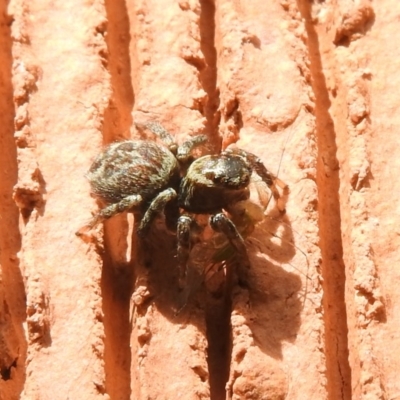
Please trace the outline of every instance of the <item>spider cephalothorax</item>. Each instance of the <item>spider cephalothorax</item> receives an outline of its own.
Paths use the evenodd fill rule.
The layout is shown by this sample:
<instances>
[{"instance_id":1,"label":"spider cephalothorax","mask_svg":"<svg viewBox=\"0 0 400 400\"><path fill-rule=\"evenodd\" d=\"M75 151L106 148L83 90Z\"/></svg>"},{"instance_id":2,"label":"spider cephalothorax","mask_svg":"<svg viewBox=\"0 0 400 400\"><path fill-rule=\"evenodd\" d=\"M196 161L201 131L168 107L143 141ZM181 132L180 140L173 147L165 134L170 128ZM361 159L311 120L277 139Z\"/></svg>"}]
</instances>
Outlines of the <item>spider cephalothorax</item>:
<instances>
[{"instance_id":1,"label":"spider cephalothorax","mask_svg":"<svg viewBox=\"0 0 400 400\"><path fill-rule=\"evenodd\" d=\"M189 168L186 175L183 179L179 191L179 205L188 212L211 214L224 208L230 204L249 198L249 186L252 170L240 157L223 152L219 155L212 155L204 156L194 161Z\"/></svg>"}]
</instances>

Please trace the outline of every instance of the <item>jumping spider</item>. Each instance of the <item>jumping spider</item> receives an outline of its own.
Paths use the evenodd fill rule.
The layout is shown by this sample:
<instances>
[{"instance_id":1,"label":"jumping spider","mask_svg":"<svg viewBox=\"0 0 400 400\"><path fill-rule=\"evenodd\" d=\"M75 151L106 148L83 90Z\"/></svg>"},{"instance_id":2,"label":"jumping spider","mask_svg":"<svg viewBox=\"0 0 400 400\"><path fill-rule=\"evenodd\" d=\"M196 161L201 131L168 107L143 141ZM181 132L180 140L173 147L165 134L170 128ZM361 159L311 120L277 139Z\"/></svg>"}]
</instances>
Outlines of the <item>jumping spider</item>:
<instances>
[{"instance_id":1,"label":"jumping spider","mask_svg":"<svg viewBox=\"0 0 400 400\"><path fill-rule=\"evenodd\" d=\"M179 285L183 289L186 279L186 272L192 244L191 232L195 225L195 214L209 214L210 228L225 235L243 267L250 267L244 239L229 215L243 218L243 206L251 196L249 187L255 173L269 187L279 209L284 212L277 185L284 189L288 187L268 171L260 159L253 154L241 149L230 147L216 155L205 155L193 160L192 150L207 141L206 136L195 136L178 146L167 131L159 123L148 123L144 127L148 128L164 142L165 146L146 140L130 140L111 144L94 161L87 175L94 196L106 204L85 228L91 229L97 224L119 213L126 211L133 212L141 218L137 232L139 236L144 236L157 215L164 211L167 227L177 233L177 256L179 271Z\"/></svg>"}]
</instances>

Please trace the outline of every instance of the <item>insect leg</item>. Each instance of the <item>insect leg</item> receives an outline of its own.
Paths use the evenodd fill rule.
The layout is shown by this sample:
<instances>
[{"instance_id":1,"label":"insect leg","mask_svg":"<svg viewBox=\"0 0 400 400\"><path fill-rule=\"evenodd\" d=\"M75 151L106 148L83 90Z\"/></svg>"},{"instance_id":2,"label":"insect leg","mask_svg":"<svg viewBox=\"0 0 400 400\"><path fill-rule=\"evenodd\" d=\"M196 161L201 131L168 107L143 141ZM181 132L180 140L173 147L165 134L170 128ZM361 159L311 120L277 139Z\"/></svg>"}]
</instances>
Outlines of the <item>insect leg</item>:
<instances>
[{"instance_id":1,"label":"insect leg","mask_svg":"<svg viewBox=\"0 0 400 400\"><path fill-rule=\"evenodd\" d=\"M169 202L177 198L177 194L175 190L171 188L168 188L160 193L153 199L145 213L143 217L137 230L137 234L142 237L146 234L150 227L151 223L157 215L161 213Z\"/></svg>"},{"instance_id":2,"label":"insect leg","mask_svg":"<svg viewBox=\"0 0 400 400\"><path fill-rule=\"evenodd\" d=\"M243 238L238 231L235 225L226 215L222 213L218 213L210 217L210 227L217 232L221 232L225 234L229 241L231 245L235 250L239 259L240 263L244 270L250 269L250 263L247 252L245 244Z\"/></svg>"},{"instance_id":3,"label":"insect leg","mask_svg":"<svg viewBox=\"0 0 400 400\"><path fill-rule=\"evenodd\" d=\"M179 272L179 286L182 290L184 288L186 281L187 270L187 266L190 254L190 246L191 242L190 233L193 220L192 218L186 215L181 215L178 220L177 231L177 256Z\"/></svg>"}]
</instances>

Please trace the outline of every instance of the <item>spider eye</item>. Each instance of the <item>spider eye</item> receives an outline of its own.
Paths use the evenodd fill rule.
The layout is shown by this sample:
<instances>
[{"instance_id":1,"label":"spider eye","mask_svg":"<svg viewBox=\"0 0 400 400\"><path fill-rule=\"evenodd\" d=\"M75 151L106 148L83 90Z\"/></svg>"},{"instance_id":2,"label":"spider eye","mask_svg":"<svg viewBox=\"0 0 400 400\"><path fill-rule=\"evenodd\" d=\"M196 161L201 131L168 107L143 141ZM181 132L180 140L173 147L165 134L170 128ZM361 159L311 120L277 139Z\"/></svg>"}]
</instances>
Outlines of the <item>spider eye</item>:
<instances>
[{"instance_id":1,"label":"spider eye","mask_svg":"<svg viewBox=\"0 0 400 400\"><path fill-rule=\"evenodd\" d=\"M216 178L216 176L215 171L211 170L206 170L204 173L204 174L206 178L215 182Z\"/></svg>"},{"instance_id":2,"label":"spider eye","mask_svg":"<svg viewBox=\"0 0 400 400\"><path fill-rule=\"evenodd\" d=\"M229 177L223 174L218 174L217 176L215 173L213 179L214 183L215 183L224 185L228 183Z\"/></svg>"},{"instance_id":3,"label":"spider eye","mask_svg":"<svg viewBox=\"0 0 400 400\"><path fill-rule=\"evenodd\" d=\"M204 172L205 177L210 180L214 183L216 184L223 185L229 184L230 177L227 175L226 170L225 168L221 168L221 166L217 165L213 167L215 168L213 169L209 169L205 171Z\"/></svg>"}]
</instances>

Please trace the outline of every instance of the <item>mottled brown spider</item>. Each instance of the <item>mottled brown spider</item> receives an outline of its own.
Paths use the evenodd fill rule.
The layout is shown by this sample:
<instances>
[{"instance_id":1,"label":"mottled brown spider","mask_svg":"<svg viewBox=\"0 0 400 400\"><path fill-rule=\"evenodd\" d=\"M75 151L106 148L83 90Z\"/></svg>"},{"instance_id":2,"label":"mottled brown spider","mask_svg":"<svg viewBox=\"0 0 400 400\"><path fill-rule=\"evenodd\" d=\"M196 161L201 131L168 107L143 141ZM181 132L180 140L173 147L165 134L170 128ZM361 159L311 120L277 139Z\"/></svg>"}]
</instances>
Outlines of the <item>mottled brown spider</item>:
<instances>
[{"instance_id":1,"label":"mottled brown spider","mask_svg":"<svg viewBox=\"0 0 400 400\"><path fill-rule=\"evenodd\" d=\"M106 205L92 220L86 228L91 228L100 222L124 211L134 212L141 217L137 232L140 237L145 235L155 217L161 213L165 213L167 227L177 233L177 256L179 271L179 285L183 289L186 279L186 272L192 244L191 232L195 225L195 214L210 214L209 223L212 229L225 235L243 267L250 267L246 247L242 236L228 215L237 215L250 196L249 186L255 173L269 187L282 213L285 207L279 202L280 195L276 185L286 188L284 184L268 171L260 159L253 154L241 149L230 147L216 155L205 155L193 160L191 153L194 148L206 142L206 136L195 136L178 146L167 131L157 123L149 123L144 126L161 138L165 146L146 140L132 140L111 144L96 158L87 175L93 194Z\"/></svg>"}]
</instances>

